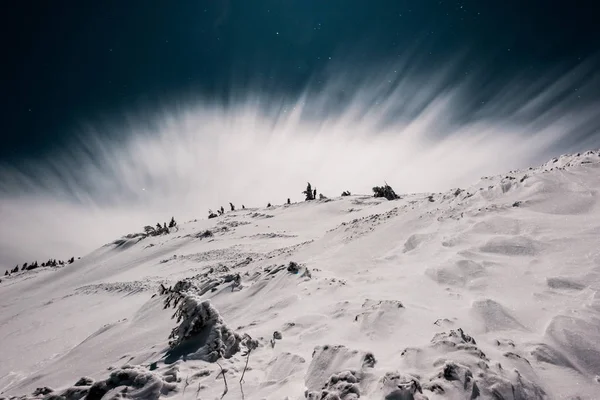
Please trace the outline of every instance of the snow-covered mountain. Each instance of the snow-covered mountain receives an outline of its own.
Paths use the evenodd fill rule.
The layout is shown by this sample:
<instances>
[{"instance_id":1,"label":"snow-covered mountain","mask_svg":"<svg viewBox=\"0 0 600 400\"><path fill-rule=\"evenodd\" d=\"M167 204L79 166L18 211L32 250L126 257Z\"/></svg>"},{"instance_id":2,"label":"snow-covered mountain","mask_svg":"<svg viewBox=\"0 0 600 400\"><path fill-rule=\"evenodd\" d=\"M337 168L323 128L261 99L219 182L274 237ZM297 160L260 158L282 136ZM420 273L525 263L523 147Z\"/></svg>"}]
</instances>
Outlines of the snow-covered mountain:
<instances>
[{"instance_id":1,"label":"snow-covered mountain","mask_svg":"<svg viewBox=\"0 0 600 400\"><path fill-rule=\"evenodd\" d=\"M474 186L445 193L409 194L394 202L362 195L227 212L221 217L181 223L167 235L146 237L131 235L107 245L61 269L41 268L5 276L0 284L0 397L16 396L103 399L122 397L151 399L160 396L195 399L230 399L600 399L600 150L562 156L536 168L483 179Z\"/></svg>"}]
</instances>

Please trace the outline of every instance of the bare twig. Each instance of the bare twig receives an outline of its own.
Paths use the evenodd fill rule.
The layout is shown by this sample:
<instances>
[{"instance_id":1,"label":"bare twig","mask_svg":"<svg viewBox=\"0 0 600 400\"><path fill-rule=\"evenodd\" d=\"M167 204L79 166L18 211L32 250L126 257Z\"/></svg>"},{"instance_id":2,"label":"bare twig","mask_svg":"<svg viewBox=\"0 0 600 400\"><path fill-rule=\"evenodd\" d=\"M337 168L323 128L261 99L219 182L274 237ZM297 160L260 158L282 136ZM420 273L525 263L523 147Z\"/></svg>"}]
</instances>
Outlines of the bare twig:
<instances>
[{"instance_id":1,"label":"bare twig","mask_svg":"<svg viewBox=\"0 0 600 400\"><path fill-rule=\"evenodd\" d=\"M188 382L189 376L189 374L186 378L183 389L182 393L182 397L186 396L185 395L185 391L188 385L189 385L189 380Z\"/></svg>"},{"instance_id":2,"label":"bare twig","mask_svg":"<svg viewBox=\"0 0 600 400\"><path fill-rule=\"evenodd\" d=\"M240 383L243 383L244 381L243 379L248 366L250 354L251 354L251 351L248 351L245 365L243 372L240 379Z\"/></svg>"},{"instance_id":3,"label":"bare twig","mask_svg":"<svg viewBox=\"0 0 600 400\"><path fill-rule=\"evenodd\" d=\"M228 392L228 385L226 380L225 371L221 365L220 365L217 360L217 364L221 369L221 373L223 377L225 388L223 393L221 397L222 400L224 397Z\"/></svg>"},{"instance_id":4,"label":"bare twig","mask_svg":"<svg viewBox=\"0 0 600 400\"><path fill-rule=\"evenodd\" d=\"M245 366L243 371L239 382L240 384L240 388L242 396L242 400L246 399L245 398L244 392L243 390L244 376L248 366L250 354L251 354L251 350L248 350L247 355Z\"/></svg>"},{"instance_id":5,"label":"bare twig","mask_svg":"<svg viewBox=\"0 0 600 400\"><path fill-rule=\"evenodd\" d=\"M199 393L201 389L201 384L200 381L198 384L198 388L196 392L196 399L199 400Z\"/></svg>"},{"instance_id":6,"label":"bare twig","mask_svg":"<svg viewBox=\"0 0 600 400\"><path fill-rule=\"evenodd\" d=\"M248 367L249 360L251 352L258 347L258 341L254 340L246 333L243 340L247 348L245 353L242 353L242 356L246 356L246 363L239 382L241 390L242 398L243 399L245 398L243 390L243 386L245 373Z\"/></svg>"}]
</instances>

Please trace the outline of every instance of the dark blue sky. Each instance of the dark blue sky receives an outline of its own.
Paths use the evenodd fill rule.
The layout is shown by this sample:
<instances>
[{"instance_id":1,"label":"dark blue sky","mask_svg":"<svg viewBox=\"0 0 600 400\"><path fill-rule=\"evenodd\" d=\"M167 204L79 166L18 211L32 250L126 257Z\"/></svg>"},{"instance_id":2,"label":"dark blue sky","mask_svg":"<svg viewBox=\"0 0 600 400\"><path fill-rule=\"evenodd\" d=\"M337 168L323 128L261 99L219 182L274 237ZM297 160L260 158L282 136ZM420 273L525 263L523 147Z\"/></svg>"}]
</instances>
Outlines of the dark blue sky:
<instances>
[{"instance_id":1,"label":"dark blue sky","mask_svg":"<svg viewBox=\"0 0 600 400\"><path fill-rule=\"evenodd\" d=\"M395 0L187 0L150 2L137 0L69 1L16 1L5 10L3 23L7 28L4 38L2 114L3 125L0 161L15 161L42 154L69 141L81 122L140 106L157 105L188 95L223 96L233 82L273 81L272 88L292 94L341 54L352 54L357 70L390 59L416 46L424 64L433 66L457 52L467 52L469 61L476 68L487 68L492 80L498 84L523 70L542 74L551 69L568 67L596 55L600 46L599 7L591 0L552 1L544 0L465 1Z\"/></svg>"}]
</instances>

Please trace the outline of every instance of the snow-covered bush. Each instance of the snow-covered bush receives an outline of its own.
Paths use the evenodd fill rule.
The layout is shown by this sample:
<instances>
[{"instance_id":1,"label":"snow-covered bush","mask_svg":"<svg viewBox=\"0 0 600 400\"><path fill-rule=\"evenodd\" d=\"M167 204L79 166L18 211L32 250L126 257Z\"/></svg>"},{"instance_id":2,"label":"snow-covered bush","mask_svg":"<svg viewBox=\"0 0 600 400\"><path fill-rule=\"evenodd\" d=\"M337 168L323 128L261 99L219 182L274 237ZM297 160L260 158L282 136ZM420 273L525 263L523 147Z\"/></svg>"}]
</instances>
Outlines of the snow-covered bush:
<instances>
[{"instance_id":1,"label":"snow-covered bush","mask_svg":"<svg viewBox=\"0 0 600 400\"><path fill-rule=\"evenodd\" d=\"M394 191L391 186L389 186L386 182L384 186L377 186L373 187L374 197L383 197L389 200L393 200L401 198L394 192Z\"/></svg>"},{"instance_id":2,"label":"snow-covered bush","mask_svg":"<svg viewBox=\"0 0 600 400\"><path fill-rule=\"evenodd\" d=\"M176 384L168 382L162 376L157 373L149 371L141 366L132 366L126 365L119 369L112 371L108 379L94 383L89 389L87 394L86 399L99 399L107 397L111 398L122 397L117 393L113 393L112 397L109 392L116 391L123 392L125 389L127 393L126 397L131 399L158 400L161 395L165 395L176 389Z\"/></svg>"},{"instance_id":3,"label":"snow-covered bush","mask_svg":"<svg viewBox=\"0 0 600 400\"><path fill-rule=\"evenodd\" d=\"M171 293L170 297L175 299L170 301L169 297L165 300L166 304L177 308L173 318L177 319L178 324L172 331L169 337L169 344L172 350L189 341L198 341L198 350L193 354L188 355L188 358L200 359L210 362L214 362L220 358L229 358L240 350L240 344L243 337L228 327L216 309L209 300L203 300L197 295L186 293L182 293L177 296Z\"/></svg>"}]
</instances>

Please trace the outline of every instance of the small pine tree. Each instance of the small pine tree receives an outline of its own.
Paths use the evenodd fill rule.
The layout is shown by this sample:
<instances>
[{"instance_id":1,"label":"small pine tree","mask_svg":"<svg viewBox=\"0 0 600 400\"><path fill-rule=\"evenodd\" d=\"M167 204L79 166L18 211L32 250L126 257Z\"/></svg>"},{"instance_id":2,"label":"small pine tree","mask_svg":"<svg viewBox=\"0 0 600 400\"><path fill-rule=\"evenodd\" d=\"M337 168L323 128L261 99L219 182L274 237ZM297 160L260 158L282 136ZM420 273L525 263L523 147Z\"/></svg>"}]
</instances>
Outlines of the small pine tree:
<instances>
[{"instance_id":1,"label":"small pine tree","mask_svg":"<svg viewBox=\"0 0 600 400\"><path fill-rule=\"evenodd\" d=\"M169 224L169 228L173 228L176 227L177 224L175 220L174 221L174 217L173 216Z\"/></svg>"},{"instance_id":2,"label":"small pine tree","mask_svg":"<svg viewBox=\"0 0 600 400\"><path fill-rule=\"evenodd\" d=\"M308 181L307 185L306 190L301 193L305 194L305 200L307 201L314 200L313 191L310 183Z\"/></svg>"},{"instance_id":3,"label":"small pine tree","mask_svg":"<svg viewBox=\"0 0 600 400\"><path fill-rule=\"evenodd\" d=\"M21 270L22 270L22 271L26 269L28 265L27 261L26 263L24 263Z\"/></svg>"},{"instance_id":4,"label":"small pine tree","mask_svg":"<svg viewBox=\"0 0 600 400\"><path fill-rule=\"evenodd\" d=\"M245 205L242 205L242 209L245 209Z\"/></svg>"},{"instance_id":5,"label":"small pine tree","mask_svg":"<svg viewBox=\"0 0 600 400\"><path fill-rule=\"evenodd\" d=\"M315 188L313 192L313 199L316 199L317 197L317 189Z\"/></svg>"},{"instance_id":6,"label":"small pine tree","mask_svg":"<svg viewBox=\"0 0 600 400\"><path fill-rule=\"evenodd\" d=\"M272 206L271 203L268 203L267 208L270 208Z\"/></svg>"},{"instance_id":7,"label":"small pine tree","mask_svg":"<svg viewBox=\"0 0 600 400\"><path fill-rule=\"evenodd\" d=\"M347 196L351 196L351 195L350 191L346 191L342 192L341 196L343 197Z\"/></svg>"},{"instance_id":8,"label":"small pine tree","mask_svg":"<svg viewBox=\"0 0 600 400\"><path fill-rule=\"evenodd\" d=\"M235 207L231 202L229 203L231 210L231 211L235 211Z\"/></svg>"},{"instance_id":9,"label":"small pine tree","mask_svg":"<svg viewBox=\"0 0 600 400\"><path fill-rule=\"evenodd\" d=\"M290 198L287 199L287 204L290 205L291 203Z\"/></svg>"},{"instance_id":10,"label":"small pine tree","mask_svg":"<svg viewBox=\"0 0 600 400\"><path fill-rule=\"evenodd\" d=\"M4 275L7 276L9 275L9 271L7 270L6 270Z\"/></svg>"},{"instance_id":11,"label":"small pine tree","mask_svg":"<svg viewBox=\"0 0 600 400\"><path fill-rule=\"evenodd\" d=\"M222 205L220 210L222 215L223 213L224 215L225 211L223 207Z\"/></svg>"}]
</instances>

